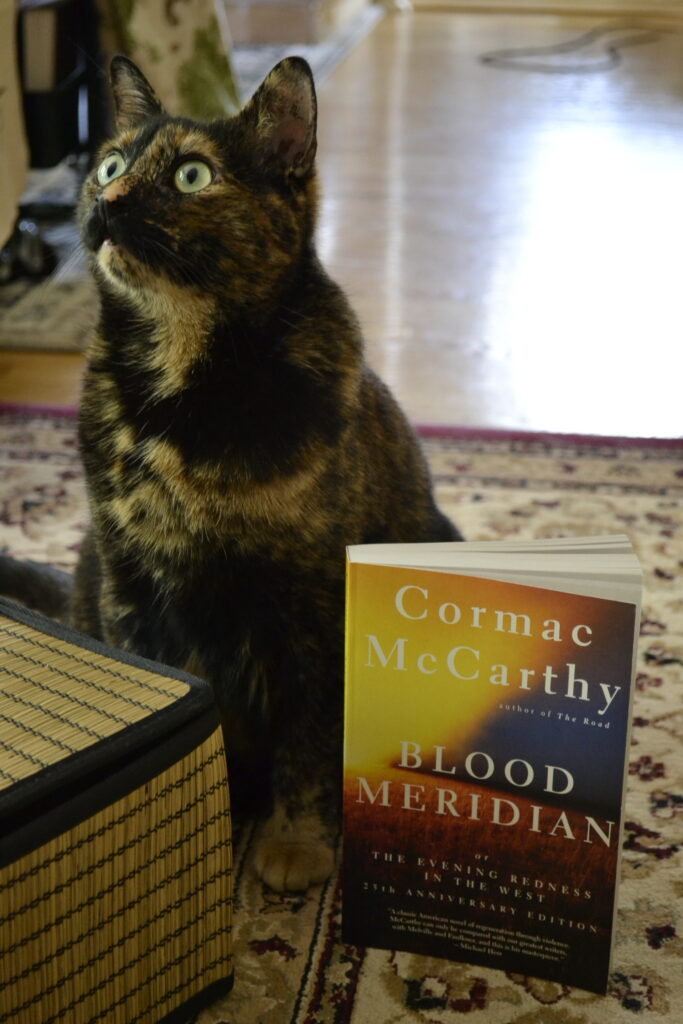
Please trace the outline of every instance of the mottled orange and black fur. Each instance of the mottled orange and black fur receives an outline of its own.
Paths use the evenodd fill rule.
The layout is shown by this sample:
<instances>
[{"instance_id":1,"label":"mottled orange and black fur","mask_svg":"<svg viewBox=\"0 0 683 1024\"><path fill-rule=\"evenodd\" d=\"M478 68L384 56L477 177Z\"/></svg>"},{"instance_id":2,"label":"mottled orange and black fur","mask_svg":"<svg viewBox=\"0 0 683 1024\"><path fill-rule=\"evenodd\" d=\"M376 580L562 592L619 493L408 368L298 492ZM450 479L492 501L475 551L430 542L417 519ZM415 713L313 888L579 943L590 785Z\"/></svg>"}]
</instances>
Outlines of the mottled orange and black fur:
<instances>
[{"instance_id":1,"label":"mottled orange and black fur","mask_svg":"<svg viewBox=\"0 0 683 1024\"><path fill-rule=\"evenodd\" d=\"M141 73L125 58L115 58L111 66L118 134L105 145L83 190L80 211L82 233L101 298L101 317L89 351L80 416L80 442L93 518L82 551L72 603L73 625L124 649L190 670L212 681L223 716L235 803L259 794L269 802L256 869L277 888L300 888L329 874L339 805L341 748L345 545L366 542L457 540L457 531L435 506L427 468L414 434L388 391L364 363L360 329L342 291L326 275L313 249L317 188L314 168L316 99L309 67L296 57L280 63L238 116L205 124L167 116ZM209 168L210 180L195 192L178 191L178 170L190 160Z\"/></svg>"}]
</instances>

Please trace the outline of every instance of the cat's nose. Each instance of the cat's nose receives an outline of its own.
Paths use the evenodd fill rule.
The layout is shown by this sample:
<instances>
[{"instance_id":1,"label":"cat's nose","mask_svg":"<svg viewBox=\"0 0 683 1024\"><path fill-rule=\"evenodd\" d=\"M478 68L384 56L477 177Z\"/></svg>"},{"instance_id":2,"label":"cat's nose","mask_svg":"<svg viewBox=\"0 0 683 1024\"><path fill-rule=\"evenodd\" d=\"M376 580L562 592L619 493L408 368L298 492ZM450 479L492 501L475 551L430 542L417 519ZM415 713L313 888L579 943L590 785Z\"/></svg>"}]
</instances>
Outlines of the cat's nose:
<instances>
[{"instance_id":1,"label":"cat's nose","mask_svg":"<svg viewBox=\"0 0 683 1024\"><path fill-rule=\"evenodd\" d=\"M128 174L116 179L104 187L100 198L108 201L112 203L123 198L128 193L130 184L128 180Z\"/></svg>"}]
</instances>

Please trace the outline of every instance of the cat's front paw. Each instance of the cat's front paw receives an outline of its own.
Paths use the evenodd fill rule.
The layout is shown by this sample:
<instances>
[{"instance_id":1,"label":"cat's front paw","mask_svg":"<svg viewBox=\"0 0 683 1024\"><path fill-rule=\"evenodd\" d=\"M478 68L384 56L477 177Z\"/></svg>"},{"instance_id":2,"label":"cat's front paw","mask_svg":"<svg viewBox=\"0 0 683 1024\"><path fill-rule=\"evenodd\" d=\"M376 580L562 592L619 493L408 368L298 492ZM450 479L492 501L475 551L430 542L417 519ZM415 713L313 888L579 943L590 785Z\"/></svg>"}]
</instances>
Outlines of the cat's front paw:
<instances>
[{"instance_id":1,"label":"cat's front paw","mask_svg":"<svg viewBox=\"0 0 683 1024\"><path fill-rule=\"evenodd\" d=\"M264 822L257 846L254 864L257 874L268 886L278 891L301 891L326 880L332 873L335 859L332 843L322 822L312 813L291 818L277 807L272 817Z\"/></svg>"},{"instance_id":2,"label":"cat's front paw","mask_svg":"<svg viewBox=\"0 0 683 1024\"><path fill-rule=\"evenodd\" d=\"M260 878L271 888L278 891L302 891L312 885L324 882L332 873L334 866L334 854L331 848L319 840L291 840L264 837L258 845L255 860L255 868Z\"/></svg>"}]
</instances>

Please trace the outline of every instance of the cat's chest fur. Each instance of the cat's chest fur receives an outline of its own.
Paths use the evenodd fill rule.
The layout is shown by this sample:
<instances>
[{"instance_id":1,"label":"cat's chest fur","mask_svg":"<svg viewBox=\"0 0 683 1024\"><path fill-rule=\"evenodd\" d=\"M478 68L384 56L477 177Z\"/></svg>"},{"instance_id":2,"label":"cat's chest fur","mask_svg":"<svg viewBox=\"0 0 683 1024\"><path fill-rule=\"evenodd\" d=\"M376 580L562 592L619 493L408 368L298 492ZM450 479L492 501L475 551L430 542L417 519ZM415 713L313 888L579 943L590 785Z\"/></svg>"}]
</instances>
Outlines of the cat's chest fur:
<instances>
[{"instance_id":1,"label":"cat's chest fur","mask_svg":"<svg viewBox=\"0 0 683 1024\"><path fill-rule=\"evenodd\" d=\"M272 405L250 399L251 416L246 422L236 394L250 391L249 373L234 379L234 387L214 379L153 402L148 388L137 392L128 373L108 367L103 357L86 375L81 412L81 442L100 557L107 582L101 600L102 621L108 639L169 663L180 664L210 678L230 704L270 707L265 681L276 667L290 663L292 649L307 644L302 636L310 630L335 635L341 625L343 595L343 547L328 516L322 514L318 497L334 453L317 440L315 430L292 429ZM260 450L267 440L253 421L262 416L279 436L280 467L261 465ZM139 388L146 378L142 374L134 384ZM300 458L305 447L311 458Z\"/></svg>"},{"instance_id":2,"label":"cat's chest fur","mask_svg":"<svg viewBox=\"0 0 683 1024\"><path fill-rule=\"evenodd\" d=\"M91 348L81 404L80 439L94 514L101 534L166 580L183 565L196 565L210 558L261 555L282 563L300 562L314 546L320 557L344 548L339 542L340 504L353 504L363 481L352 460L362 374L358 328L344 296L311 255L286 295L260 318L222 317L215 301L196 289L182 289L164 282L135 298L104 291L101 324Z\"/></svg>"},{"instance_id":3,"label":"cat's chest fur","mask_svg":"<svg viewBox=\"0 0 683 1024\"><path fill-rule=\"evenodd\" d=\"M225 424L218 424L218 408L230 403L231 397L202 393L177 395L162 404L164 409L140 403L133 413L115 377L103 373L86 386L81 421L81 440L95 511L106 533L160 571L167 562L176 566L221 551L225 554L251 554L267 546L272 554L298 551L307 534L316 535L305 512L306 496L326 459L309 438L311 460L269 472L260 466L260 448L267 444L264 434L278 431L281 458L287 462L286 426L268 403L251 406L252 427L243 421L241 430L225 431ZM306 445L302 431L290 432L290 456ZM252 420L266 416L270 424L258 426ZM164 419L164 426L157 429L156 416Z\"/></svg>"}]
</instances>

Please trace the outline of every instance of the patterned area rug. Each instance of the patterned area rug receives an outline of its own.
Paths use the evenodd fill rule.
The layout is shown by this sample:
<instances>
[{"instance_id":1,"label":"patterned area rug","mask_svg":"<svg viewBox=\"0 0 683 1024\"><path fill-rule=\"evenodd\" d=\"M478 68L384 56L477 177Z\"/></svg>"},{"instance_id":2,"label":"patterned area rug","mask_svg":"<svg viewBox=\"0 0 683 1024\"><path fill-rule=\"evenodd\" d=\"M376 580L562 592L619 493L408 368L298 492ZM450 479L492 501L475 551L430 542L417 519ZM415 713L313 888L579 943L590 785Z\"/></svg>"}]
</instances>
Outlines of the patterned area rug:
<instances>
[{"instance_id":1,"label":"patterned area rug","mask_svg":"<svg viewBox=\"0 0 683 1024\"><path fill-rule=\"evenodd\" d=\"M0 287L0 349L55 351L81 351L85 349L91 332L97 321L99 302L94 284L88 272L85 256L75 223L71 220L41 223L41 237L54 251L57 261L56 271L38 282L26 277L20 277ZM74 177L73 168L64 166L61 178L69 180L70 185Z\"/></svg>"},{"instance_id":2,"label":"patterned area rug","mask_svg":"<svg viewBox=\"0 0 683 1024\"><path fill-rule=\"evenodd\" d=\"M644 566L646 587L640 642L616 950L608 995L603 997L533 978L408 954L359 949L340 943L340 895L337 879L306 894L278 895L259 885L252 871L253 833L247 829L235 849L235 916L236 984L231 996L199 1015L196 1024L453 1024L464 1019L490 1024L623 1024L636 1018L654 1022L677 1022L683 1009L683 493L683 442L618 442L425 430L425 444L443 506L470 539L503 539L627 532ZM87 514L72 417L0 414L0 545L15 554L71 568Z\"/></svg>"}]
</instances>

